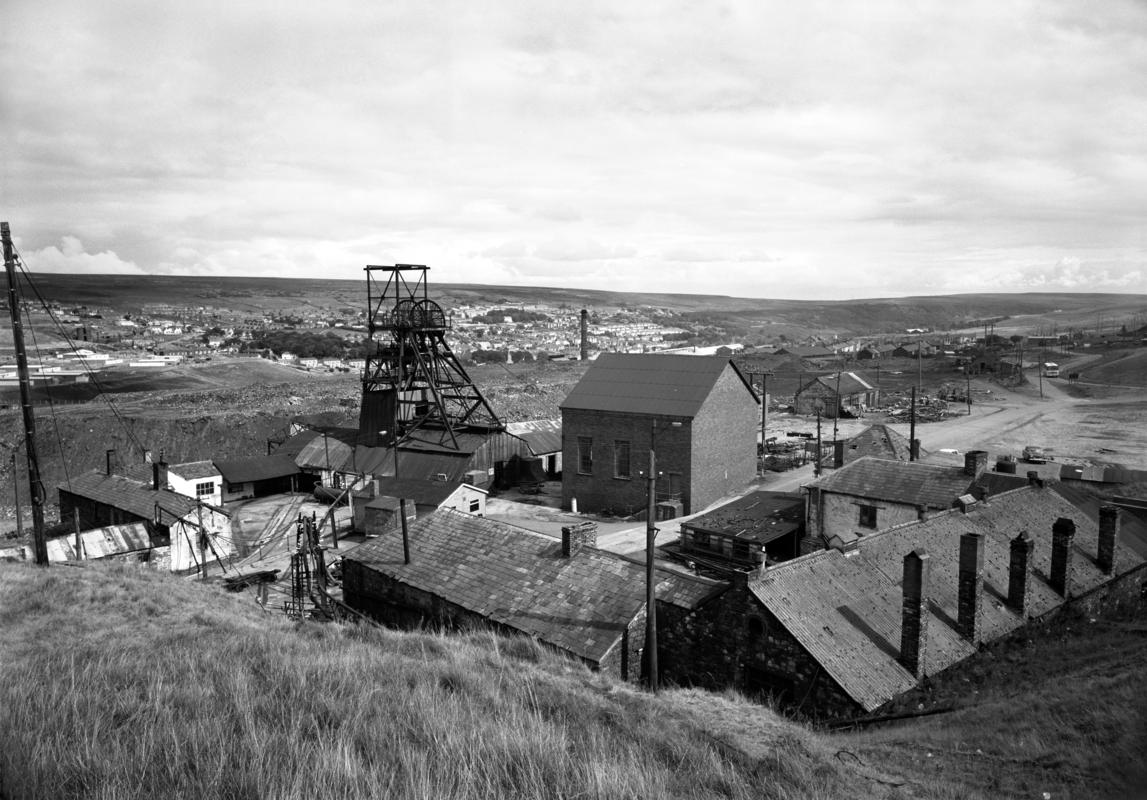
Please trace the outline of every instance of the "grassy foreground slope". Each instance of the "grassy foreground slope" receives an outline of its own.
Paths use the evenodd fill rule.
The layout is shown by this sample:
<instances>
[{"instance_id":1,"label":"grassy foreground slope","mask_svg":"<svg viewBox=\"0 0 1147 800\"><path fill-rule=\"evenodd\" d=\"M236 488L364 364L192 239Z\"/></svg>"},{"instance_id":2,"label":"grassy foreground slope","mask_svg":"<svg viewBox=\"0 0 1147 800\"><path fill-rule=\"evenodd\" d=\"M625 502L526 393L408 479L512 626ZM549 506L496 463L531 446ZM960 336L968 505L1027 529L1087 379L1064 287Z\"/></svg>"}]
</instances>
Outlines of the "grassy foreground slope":
<instances>
[{"instance_id":1,"label":"grassy foreground slope","mask_svg":"<svg viewBox=\"0 0 1147 800\"><path fill-rule=\"evenodd\" d=\"M0 564L0 800L31 798L709 798L1147 798L1147 693L1142 692L1141 667L1147 660L1147 621L1065 619L975 657L965 670L932 683L930 701L961 706L957 712L854 733L818 733L732 695L673 689L654 698L550 654L527 639L395 632L363 626L295 624L259 608L250 597L122 565L36 567Z\"/></svg>"},{"instance_id":2,"label":"grassy foreground slope","mask_svg":"<svg viewBox=\"0 0 1147 800\"><path fill-rule=\"evenodd\" d=\"M309 624L298 627L260 610L247 595L225 596L219 590L122 566L53 567L44 571L22 565L0 565L0 794L3 798L235 798L770 797L856 797L853 771L835 761L815 735L758 707L760 758L735 748L691 718L688 692L651 698L542 651L530 641L479 634L460 637L397 633L363 627Z\"/></svg>"}]
</instances>

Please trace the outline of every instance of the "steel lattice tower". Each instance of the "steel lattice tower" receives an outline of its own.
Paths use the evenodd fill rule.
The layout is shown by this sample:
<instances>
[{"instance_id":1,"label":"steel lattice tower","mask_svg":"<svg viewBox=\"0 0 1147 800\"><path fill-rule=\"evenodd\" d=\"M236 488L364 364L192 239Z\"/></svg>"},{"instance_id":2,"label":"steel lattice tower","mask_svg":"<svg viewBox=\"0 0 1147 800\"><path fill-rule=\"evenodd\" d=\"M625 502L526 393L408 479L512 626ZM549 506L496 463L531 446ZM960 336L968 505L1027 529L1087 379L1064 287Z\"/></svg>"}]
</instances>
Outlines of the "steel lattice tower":
<instances>
[{"instance_id":1,"label":"steel lattice tower","mask_svg":"<svg viewBox=\"0 0 1147 800\"><path fill-rule=\"evenodd\" d=\"M371 445L418 441L461 452L458 433L500 431L503 425L452 352L445 336L451 325L441 307L428 297L427 266L401 264L392 266L366 266L368 293L367 319L370 339L376 343L376 352L368 358L363 377L363 392L359 429L362 442Z\"/></svg>"}]
</instances>

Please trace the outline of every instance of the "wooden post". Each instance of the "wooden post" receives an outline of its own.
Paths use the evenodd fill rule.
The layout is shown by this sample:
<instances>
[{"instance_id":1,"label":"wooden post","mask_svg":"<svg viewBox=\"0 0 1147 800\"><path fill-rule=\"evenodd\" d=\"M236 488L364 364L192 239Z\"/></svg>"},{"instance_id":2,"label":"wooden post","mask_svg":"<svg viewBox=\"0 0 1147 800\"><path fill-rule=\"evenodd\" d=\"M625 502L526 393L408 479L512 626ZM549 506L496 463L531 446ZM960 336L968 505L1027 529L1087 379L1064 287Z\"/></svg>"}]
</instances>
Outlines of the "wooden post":
<instances>
[{"instance_id":1,"label":"wooden post","mask_svg":"<svg viewBox=\"0 0 1147 800\"><path fill-rule=\"evenodd\" d=\"M656 459L652 438L649 454L649 472L647 478L646 582L646 597L647 605L645 647L648 685L651 691L655 693L659 690L658 669L655 581L656 492Z\"/></svg>"},{"instance_id":2,"label":"wooden post","mask_svg":"<svg viewBox=\"0 0 1147 800\"><path fill-rule=\"evenodd\" d=\"M13 475L12 481L13 485L15 514L17 540L21 541L23 536L22 521L19 493L19 485L17 467L17 454L15 449L11 455Z\"/></svg>"},{"instance_id":3,"label":"wooden post","mask_svg":"<svg viewBox=\"0 0 1147 800\"><path fill-rule=\"evenodd\" d=\"M84 557L82 547L80 517L80 512L77 506L74 510L75 551L77 560L82 560Z\"/></svg>"},{"instance_id":4,"label":"wooden post","mask_svg":"<svg viewBox=\"0 0 1147 800\"><path fill-rule=\"evenodd\" d=\"M206 579L207 575L206 550L205 543L206 543L207 533L203 525L202 506L202 502L197 500L197 512L199 531L199 538L198 538L200 558L201 579Z\"/></svg>"},{"instance_id":5,"label":"wooden post","mask_svg":"<svg viewBox=\"0 0 1147 800\"><path fill-rule=\"evenodd\" d=\"M916 445L916 388L914 385L911 390L910 428L910 450L909 448L910 461L916 461L918 449Z\"/></svg>"}]
</instances>

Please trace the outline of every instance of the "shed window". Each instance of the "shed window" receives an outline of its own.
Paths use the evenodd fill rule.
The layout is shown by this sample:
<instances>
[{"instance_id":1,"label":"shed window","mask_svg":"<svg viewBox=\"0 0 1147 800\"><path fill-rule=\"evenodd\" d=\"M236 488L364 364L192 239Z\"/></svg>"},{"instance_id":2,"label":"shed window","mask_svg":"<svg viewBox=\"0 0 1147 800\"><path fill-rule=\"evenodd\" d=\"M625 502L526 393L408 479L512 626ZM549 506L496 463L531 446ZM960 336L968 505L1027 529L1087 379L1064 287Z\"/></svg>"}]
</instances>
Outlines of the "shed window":
<instances>
[{"instance_id":1,"label":"shed window","mask_svg":"<svg viewBox=\"0 0 1147 800\"><path fill-rule=\"evenodd\" d=\"M480 499L471 499L469 505L469 513L475 513L479 512L480 508Z\"/></svg>"},{"instance_id":2,"label":"shed window","mask_svg":"<svg viewBox=\"0 0 1147 800\"><path fill-rule=\"evenodd\" d=\"M206 481L208 482L202 482L196 483L195 487L196 497L211 496L215 494L214 482Z\"/></svg>"},{"instance_id":3,"label":"shed window","mask_svg":"<svg viewBox=\"0 0 1147 800\"><path fill-rule=\"evenodd\" d=\"M630 442L623 440L614 440L614 477L621 479L631 479L630 456Z\"/></svg>"},{"instance_id":4,"label":"shed window","mask_svg":"<svg viewBox=\"0 0 1147 800\"><path fill-rule=\"evenodd\" d=\"M861 505L859 508L859 518L858 523L860 527L875 529L877 526L877 509L875 506Z\"/></svg>"},{"instance_id":5,"label":"shed window","mask_svg":"<svg viewBox=\"0 0 1147 800\"><path fill-rule=\"evenodd\" d=\"M578 461L578 472L581 474L592 474L592 437L582 437L577 437Z\"/></svg>"}]
</instances>

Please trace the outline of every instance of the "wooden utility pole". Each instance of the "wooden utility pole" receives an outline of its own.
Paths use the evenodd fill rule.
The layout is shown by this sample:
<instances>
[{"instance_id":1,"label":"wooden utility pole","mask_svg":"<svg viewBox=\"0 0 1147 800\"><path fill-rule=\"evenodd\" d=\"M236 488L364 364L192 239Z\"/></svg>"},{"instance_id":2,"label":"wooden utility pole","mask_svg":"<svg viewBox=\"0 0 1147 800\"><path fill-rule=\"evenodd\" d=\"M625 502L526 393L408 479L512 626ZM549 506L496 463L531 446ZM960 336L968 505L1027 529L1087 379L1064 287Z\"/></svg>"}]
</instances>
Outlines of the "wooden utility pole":
<instances>
[{"instance_id":1,"label":"wooden utility pole","mask_svg":"<svg viewBox=\"0 0 1147 800\"><path fill-rule=\"evenodd\" d=\"M2 243L5 268L8 284L8 297L19 380L25 435L25 443L29 477L29 487L32 505L34 562L39 565L48 566L43 507L45 503L45 493L39 471L35 437L35 422L31 398L31 385L22 330L20 302L18 296L15 269L15 257L8 222L0 222L0 239Z\"/></svg>"},{"instance_id":2,"label":"wooden utility pole","mask_svg":"<svg viewBox=\"0 0 1147 800\"><path fill-rule=\"evenodd\" d=\"M910 447L909 449L910 461L916 461L918 448L916 442L916 387L912 387L911 392L910 425Z\"/></svg>"},{"instance_id":3,"label":"wooden utility pole","mask_svg":"<svg viewBox=\"0 0 1147 800\"><path fill-rule=\"evenodd\" d=\"M655 419L651 433L651 443L649 453L649 469L647 477L646 585L646 599L647 603L645 647L648 684L651 691L655 693L659 690L658 672L655 581L656 491L657 474L656 469L656 457L652 438L656 423Z\"/></svg>"},{"instance_id":4,"label":"wooden utility pole","mask_svg":"<svg viewBox=\"0 0 1147 800\"><path fill-rule=\"evenodd\" d=\"M82 547L81 530L80 515L80 511L77 506L74 510L75 547L76 560L82 560L84 557Z\"/></svg>"},{"instance_id":5,"label":"wooden utility pole","mask_svg":"<svg viewBox=\"0 0 1147 800\"><path fill-rule=\"evenodd\" d=\"M19 493L19 485L17 467L17 452L14 450L11 457L12 463L12 479L14 496L15 516L17 540L22 541L23 534L22 523L22 518Z\"/></svg>"}]
</instances>

